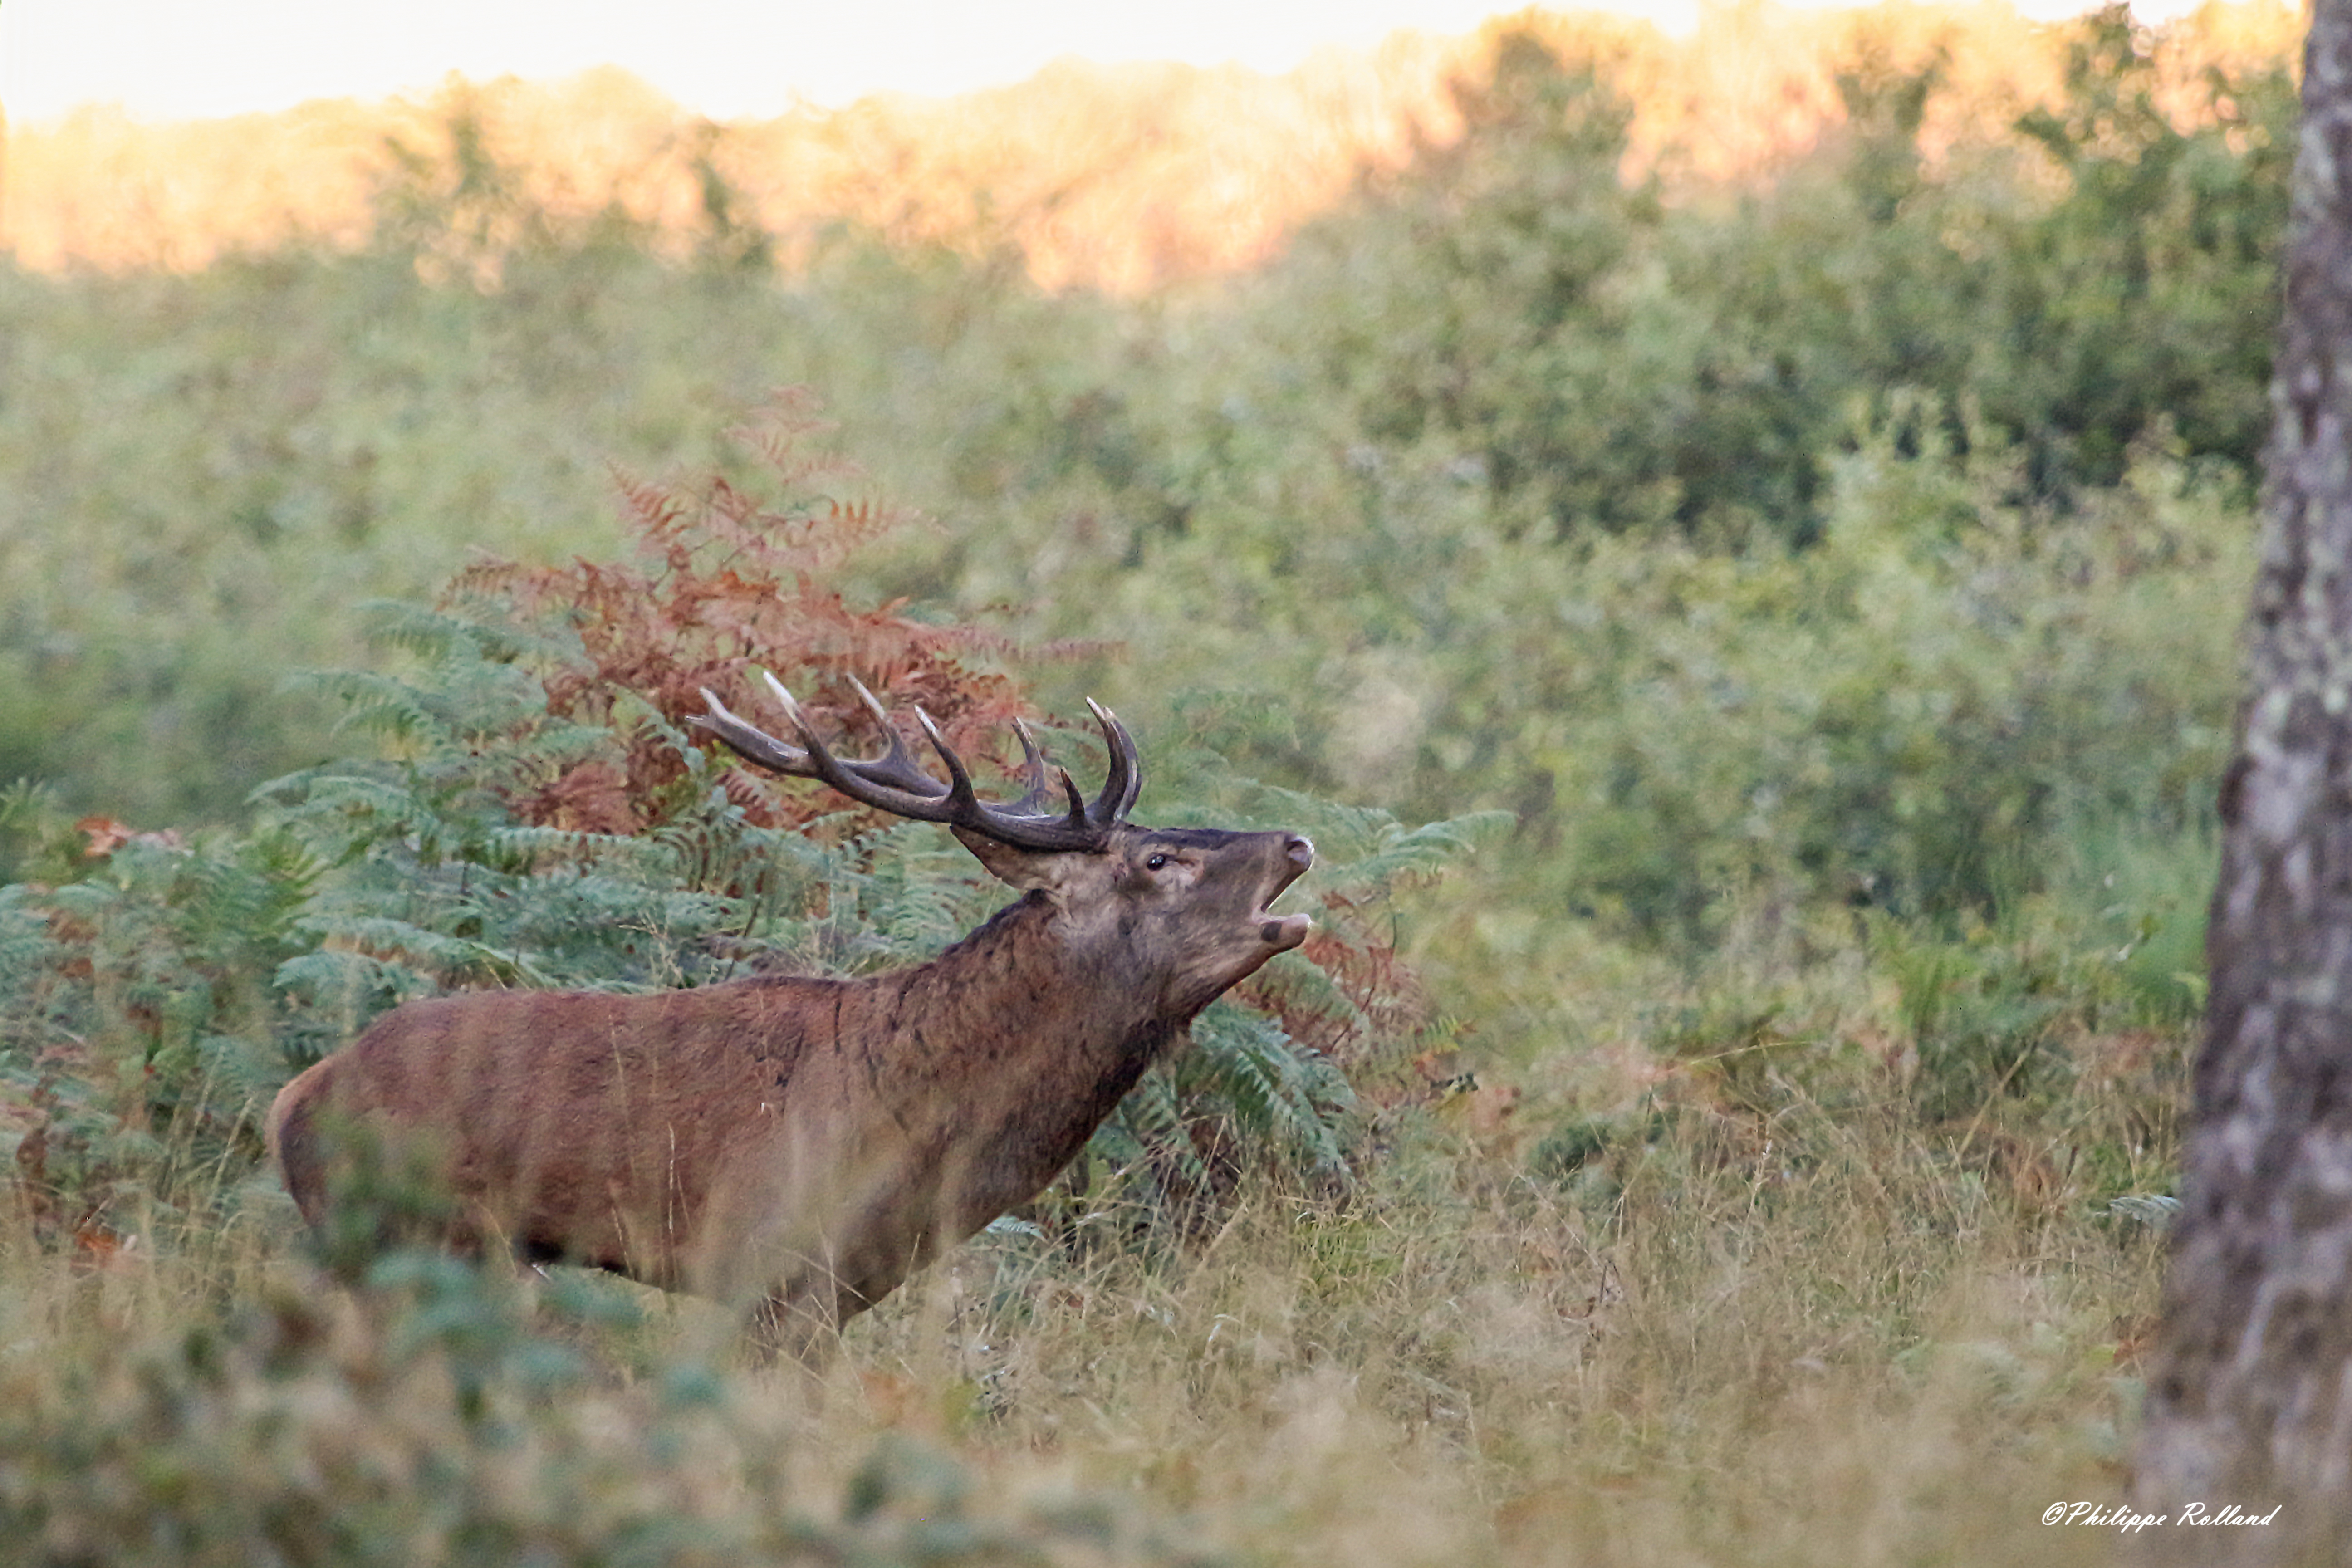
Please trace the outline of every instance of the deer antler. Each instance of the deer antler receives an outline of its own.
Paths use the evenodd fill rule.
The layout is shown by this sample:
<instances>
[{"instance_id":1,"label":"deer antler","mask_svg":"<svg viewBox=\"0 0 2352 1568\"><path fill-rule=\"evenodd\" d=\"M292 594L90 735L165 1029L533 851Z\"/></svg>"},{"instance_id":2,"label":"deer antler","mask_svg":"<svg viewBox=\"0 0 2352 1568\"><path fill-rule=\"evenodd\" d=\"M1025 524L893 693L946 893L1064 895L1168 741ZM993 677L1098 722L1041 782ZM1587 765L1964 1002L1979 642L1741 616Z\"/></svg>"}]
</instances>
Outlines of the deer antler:
<instances>
[{"instance_id":1,"label":"deer antler","mask_svg":"<svg viewBox=\"0 0 2352 1568\"><path fill-rule=\"evenodd\" d=\"M853 677L850 682L885 737L886 750L877 759L838 759L818 740L802 707L771 673L762 676L802 740L796 748L736 717L709 689L701 690L709 712L688 721L710 731L748 763L787 775L819 778L852 800L900 816L961 827L1018 848L1045 851L1099 851L1133 805L1140 788L1140 761L1130 735L1109 710L1089 700L1110 757L1104 788L1092 803L1085 802L1066 769L1054 769L1068 811L1058 814L1046 809L1054 797L1044 758L1025 723L1014 722L1025 755L1026 793L1009 807L979 801L967 771L929 715L919 705L915 716L950 776L944 784L918 766L872 693Z\"/></svg>"}]
</instances>

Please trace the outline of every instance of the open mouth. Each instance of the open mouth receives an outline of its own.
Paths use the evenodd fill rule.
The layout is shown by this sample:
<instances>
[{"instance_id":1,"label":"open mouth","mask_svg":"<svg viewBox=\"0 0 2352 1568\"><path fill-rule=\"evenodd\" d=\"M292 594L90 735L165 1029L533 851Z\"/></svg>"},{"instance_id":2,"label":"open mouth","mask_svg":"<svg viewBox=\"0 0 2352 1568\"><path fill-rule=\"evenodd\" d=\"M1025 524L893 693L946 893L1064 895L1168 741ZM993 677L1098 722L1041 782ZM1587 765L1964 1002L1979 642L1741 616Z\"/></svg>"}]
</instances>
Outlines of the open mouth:
<instances>
[{"instance_id":1,"label":"open mouth","mask_svg":"<svg viewBox=\"0 0 2352 1568\"><path fill-rule=\"evenodd\" d=\"M1253 918L1258 920L1261 940L1276 951L1286 951L1301 944L1314 926L1311 918L1302 912L1279 916L1270 913L1270 905L1313 864L1313 847L1310 841L1302 837L1293 837L1286 851L1286 870L1268 893L1261 908Z\"/></svg>"},{"instance_id":2,"label":"open mouth","mask_svg":"<svg viewBox=\"0 0 2352 1568\"><path fill-rule=\"evenodd\" d=\"M1261 941L1276 951L1286 951L1302 944L1313 925L1311 918L1302 912L1280 917L1264 916L1259 927Z\"/></svg>"}]
</instances>

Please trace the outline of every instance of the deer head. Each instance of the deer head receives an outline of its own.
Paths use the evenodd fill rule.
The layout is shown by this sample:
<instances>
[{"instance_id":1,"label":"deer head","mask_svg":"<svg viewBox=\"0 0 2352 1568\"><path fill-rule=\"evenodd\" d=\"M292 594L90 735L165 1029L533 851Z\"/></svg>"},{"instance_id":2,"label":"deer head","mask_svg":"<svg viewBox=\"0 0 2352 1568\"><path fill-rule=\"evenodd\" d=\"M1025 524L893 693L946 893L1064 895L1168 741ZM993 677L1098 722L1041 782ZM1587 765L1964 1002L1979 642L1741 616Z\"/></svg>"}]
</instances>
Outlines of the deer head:
<instances>
[{"instance_id":1,"label":"deer head","mask_svg":"<svg viewBox=\"0 0 2352 1568\"><path fill-rule=\"evenodd\" d=\"M1141 764L1133 739L1111 711L1088 700L1109 757L1104 786L1088 803L1066 768L1049 773L1029 727L1014 721L1025 760L1025 794L1010 806L979 801L967 769L927 712L916 707L916 718L948 776L940 782L919 768L872 692L853 678L850 682L884 739L881 755L863 761L839 759L821 742L798 701L772 674L764 679L801 741L795 747L742 721L706 689L707 715L694 720L748 762L772 772L822 780L853 800L899 816L946 825L993 876L1051 904L1070 938L1106 947L1116 930L1165 957L1164 966L1136 966L1132 980L1157 979L1162 1003L1188 1018L1275 953L1300 945L1312 925L1307 916L1269 914L1272 900L1313 862L1312 842L1298 835L1144 827L1126 821L1141 788Z\"/></svg>"}]
</instances>

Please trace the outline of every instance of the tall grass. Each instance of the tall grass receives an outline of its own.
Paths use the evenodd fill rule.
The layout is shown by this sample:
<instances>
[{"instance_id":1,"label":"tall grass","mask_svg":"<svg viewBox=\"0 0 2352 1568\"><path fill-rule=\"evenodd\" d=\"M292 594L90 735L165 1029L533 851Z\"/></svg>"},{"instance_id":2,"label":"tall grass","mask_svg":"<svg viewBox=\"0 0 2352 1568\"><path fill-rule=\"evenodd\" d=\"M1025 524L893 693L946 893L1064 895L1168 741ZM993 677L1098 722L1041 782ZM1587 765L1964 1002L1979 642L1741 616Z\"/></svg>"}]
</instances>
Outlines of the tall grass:
<instances>
[{"instance_id":1,"label":"tall grass","mask_svg":"<svg viewBox=\"0 0 2352 1568\"><path fill-rule=\"evenodd\" d=\"M19 1562L1154 1563L1972 1563L2110 1561L2111 1532L2039 1522L2049 1504L2115 1501L2137 1398L2137 1355L2156 1302L2163 1187L2175 1165L2188 1026L2134 989L2126 959L2084 952L2024 907L2004 924L1935 938L1865 912L1796 964L1769 921L1739 921L1706 965L1596 955L1549 1050L1482 1079L1446 1058L1367 1070L1355 1180L1306 1190L1271 1165L1247 1174L1211 1228L1187 1237L1103 1201L1070 1218L996 1226L856 1322L816 1371L748 1363L727 1312L578 1271L483 1272L434 1254L389 1254L349 1292L327 1283L271 1175L223 1154L197 1124L157 1124L145 1178L81 1218L16 1203L0 1218L0 1535Z\"/></svg>"},{"instance_id":2,"label":"tall grass","mask_svg":"<svg viewBox=\"0 0 2352 1568\"><path fill-rule=\"evenodd\" d=\"M2107 1561L2107 1535L2039 1523L2049 1502L2113 1499L2136 1391L2128 1358L2156 1289L2154 1234L2030 1159L1972 1163L1904 1110L1896 1064L1871 1056L1846 1087L1880 1095L1860 1110L1798 1093L1760 1117L1672 1058L1629 1041L1614 1070L1647 1086L1651 1132L1622 1139L1580 1170L1539 1176L1441 1104L1397 1109L1381 1121L1389 1155L1349 1198L1253 1184L1213 1237L1173 1254L993 1231L854 1327L821 1374L737 1364L717 1312L567 1272L518 1281L396 1254L354 1295L325 1290L305 1262L282 1201L247 1194L225 1228L166 1231L112 1247L36 1244L19 1217L0 1251L0 1524L24 1562L1057 1562L1796 1563Z\"/></svg>"}]
</instances>

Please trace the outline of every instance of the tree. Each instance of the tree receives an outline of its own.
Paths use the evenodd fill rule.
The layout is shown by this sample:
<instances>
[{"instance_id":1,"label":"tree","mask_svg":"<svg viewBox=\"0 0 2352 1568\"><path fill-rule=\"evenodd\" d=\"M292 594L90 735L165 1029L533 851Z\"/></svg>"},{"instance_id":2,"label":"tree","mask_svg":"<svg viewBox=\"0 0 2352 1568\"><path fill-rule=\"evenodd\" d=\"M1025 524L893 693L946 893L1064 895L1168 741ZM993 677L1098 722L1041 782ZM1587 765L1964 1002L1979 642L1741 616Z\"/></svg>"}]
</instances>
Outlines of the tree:
<instances>
[{"instance_id":1,"label":"tree","mask_svg":"<svg viewBox=\"0 0 2352 1568\"><path fill-rule=\"evenodd\" d=\"M2266 540L2249 626L2249 687L2222 796L2223 857L2208 935L2211 983L2177 1234L2139 1455L2136 1505L2173 1521L2146 1536L2167 1562L2336 1560L2352 1536L2352 0L2316 0L2308 40L2285 270L2285 315L2273 384ZM2278 1516L2263 1529L2179 1528L2189 1505Z\"/></svg>"}]
</instances>

